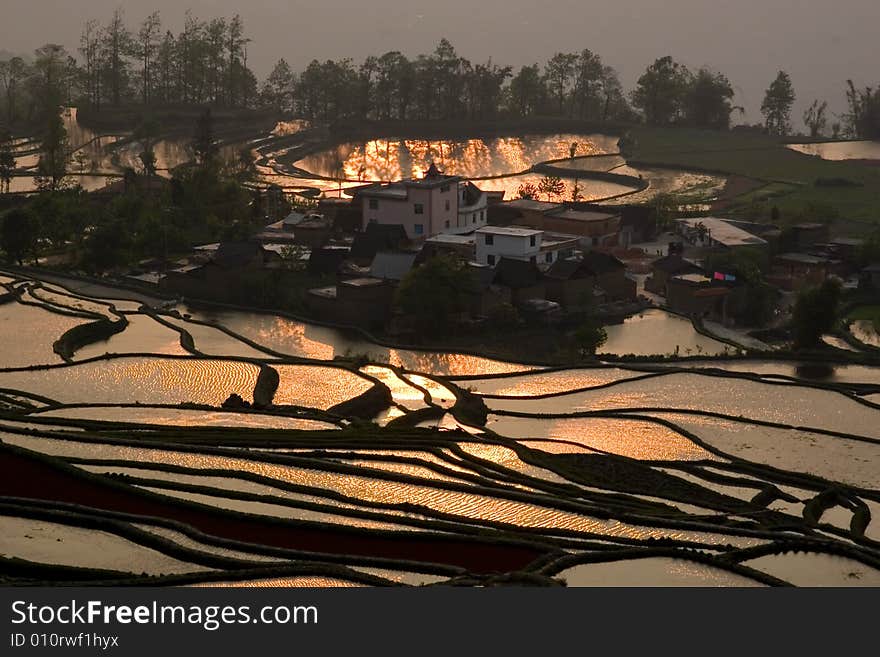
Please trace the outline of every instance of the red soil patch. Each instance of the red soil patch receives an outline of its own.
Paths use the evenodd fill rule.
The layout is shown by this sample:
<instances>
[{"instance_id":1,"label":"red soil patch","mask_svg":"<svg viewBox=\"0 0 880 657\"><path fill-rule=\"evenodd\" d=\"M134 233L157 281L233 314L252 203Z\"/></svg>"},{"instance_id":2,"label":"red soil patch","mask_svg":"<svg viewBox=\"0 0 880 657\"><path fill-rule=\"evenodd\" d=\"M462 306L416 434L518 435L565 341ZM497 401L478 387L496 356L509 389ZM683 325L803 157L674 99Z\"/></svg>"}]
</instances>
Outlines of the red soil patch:
<instances>
[{"instance_id":1,"label":"red soil patch","mask_svg":"<svg viewBox=\"0 0 880 657\"><path fill-rule=\"evenodd\" d=\"M68 503L108 511L173 520L190 526L206 534L227 539L268 546L321 553L376 557L460 566L473 573L510 572L520 570L544 553L526 546L493 544L476 539L468 540L414 535L396 539L363 530L332 529L314 528L194 507L167 498L86 475L82 476L43 459L33 458L0 446L0 497L5 496Z\"/></svg>"}]
</instances>

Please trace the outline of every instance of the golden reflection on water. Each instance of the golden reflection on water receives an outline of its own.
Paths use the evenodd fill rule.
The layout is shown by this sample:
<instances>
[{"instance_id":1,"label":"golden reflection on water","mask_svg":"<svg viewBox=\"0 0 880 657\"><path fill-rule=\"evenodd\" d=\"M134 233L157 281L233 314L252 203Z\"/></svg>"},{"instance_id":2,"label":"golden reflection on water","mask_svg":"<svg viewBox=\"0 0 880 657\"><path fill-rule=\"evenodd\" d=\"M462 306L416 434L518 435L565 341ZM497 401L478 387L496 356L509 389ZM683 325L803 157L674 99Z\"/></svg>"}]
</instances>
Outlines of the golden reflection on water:
<instances>
[{"instance_id":1,"label":"golden reflection on water","mask_svg":"<svg viewBox=\"0 0 880 657\"><path fill-rule=\"evenodd\" d=\"M432 379L419 375L407 374L407 378L417 385L427 390L431 397L433 403L438 405L444 408L448 408L455 404L456 398L453 392L447 387Z\"/></svg>"},{"instance_id":2,"label":"golden reflection on water","mask_svg":"<svg viewBox=\"0 0 880 657\"><path fill-rule=\"evenodd\" d=\"M129 315L128 320L128 325L123 332L112 335L109 339L87 345L76 352L75 359L82 360L110 353L144 353L186 356L190 354L180 345L180 334L173 330L162 325L151 317L144 315Z\"/></svg>"},{"instance_id":3,"label":"golden reflection on water","mask_svg":"<svg viewBox=\"0 0 880 657\"><path fill-rule=\"evenodd\" d=\"M48 311L41 308L15 303L0 304L0 363L0 368L23 367L31 365L60 363L60 358L53 350L53 343L66 331L89 320L81 318L71 317Z\"/></svg>"},{"instance_id":4,"label":"golden reflection on water","mask_svg":"<svg viewBox=\"0 0 880 657\"><path fill-rule=\"evenodd\" d=\"M335 405L351 399L369 390L373 384L369 381L349 371L340 368L298 365L273 365L280 375L280 382L274 400L276 405L298 405L325 410Z\"/></svg>"},{"instance_id":5,"label":"golden reflection on water","mask_svg":"<svg viewBox=\"0 0 880 657\"><path fill-rule=\"evenodd\" d=\"M94 302L85 300L65 294L59 291L54 290L49 287L30 290L30 294L38 301L42 301L77 311L83 311L97 314L112 319L116 319L116 316L112 314L107 306Z\"/></svg>"},{"instance_id":6,"label":"golden reflection on water","mask_svg":"<svg viewBox=\"0 0 880 657\"><path fill-rule=\"evenodd\" d=\"M791 430L697 416L669 413L656 415L672 422L693 433L702 440L725 453L751 461L790 471L811 473L827 479L870 489L880 489L880 471L876 468L880 460L880 444L829 436L801 430Z\"/></svg>"},{"instance_id":7,"label":"golden reflection on water","mask_svg":"<svg viewBox=\"0 0 880 657\"><path fill-rule=\"evenodd\" d=\"M215 412L147 407L143 408L127 406L128 407L81 407L60 409L43 413L40 417L55 417L74 418L171 426L192 427L204 426L310 430L339 430L336 425L308 419L250 413Z\"/></svg>"},{"instance_id":8,"label":"golden reflection on water","mask_svg":"<svg viewBox=\"0 0 880 657\"><path fill-rule=\"evenodd\" d=\"M639 420L623 420L603 418L548 419L519 418L500 416L491 416L487 427L507 437L520 438L547 438L576 442L589 448L641 460L695 460L716 458L711 454L680 434L664 426ZM550 451L549 444L535 443L534 448Z\"/></svg>"},{"instance_id":9,"label":"golden reflection on water","mask_svg":"<svg viewBox=\"0 0 880 657\"><path fill-rule=\"evenodd\" d=\"M192 336L197 350L205 354L217 356L231 356L262 359L269 357L266 353L257 350L247 344L228 335L219 329L169 317L163 317L164 321L187 331Z\"/></svg>"},{"instance_id":10,"label":"golden reflection on water","mask_svg":"<svg viewBox=\"0 0 880 657\"><path fill-rule=\"evenodd\" d=\"M445 173L470 178L477 178L523 172L538 162L569 157L574 144L576 156L617 152L616 138L600 135L557 134L546 136L505 137L489 139L436 140L390 138L372 140L367 142L342 144L335 149L307 157L295 163L302 169L323 176L359 181L391 181L406 178L421 178L432 161Z\"/></svg>"},{"instance_id":11,"label":"golden reflection on water","mask_svg":"<svg viewBox=\"0 0 880 657\"><path fill-rule=\"evenodd\" d=\"M557 203L576 200L586 202L603 200L623 195L623 199L629 199L628 195L634 192L637 188L630 186L613 182L593 180L585 178L562 178L562 193L555 195L538 194L537 200ZM478 187L485 191L504 191L504 200L512 200L520 197L520 188L524 185L531 185L538 187L545 175L536 173L488 179L475 181Z\"/></svg>"},{"instance_id":12,"label":"golden reflection on water","mask_svg":"<svg viewBox=\"0 0 880 657\"><path fill-rule=\"evenodd\" d=\"M197 312L182 306L181 313L187 312L201 319L218 321L232 331L272 350L288 355L304 357L319 360L331 360L338 356L350 356L363 355L378 363L386 363L414 371L440 375L491 374L526 371L534 368L526 365L461 354L402 350L385 347L370 342L354 333L309 324L271 315L239 312L228 312L212 314Z\"/></svg>"},{"instance_id":13,"label":"golden reflection on water","mask_svg":"<svg viewBox=\"0 0 880 657\"><path fill-rule=\"evenodd\" d=\"M628 354L645 355L670 355L678 352L681 356L704 354L711 355L724 353L727 346L723 343L698 333L690 321L658 309L649 309L626 319L623 323L606 326L607 340L600 350L602 353L624 355Z\"/></svg>"},{"instance_id":14,"label":"golden reflection on water","mask_svg":"<svg viewBox=\"0 0 880 657\"><path fill-rule=\"evenodd\" d=\"M678 373L640 381L624 382L611 388L583 392L540 400L517 399L486 400L490 408L533 413L568 413L593 410L629 408L672 408L714 412L797 426L812 427L869 436L880 436L880 411L858 403L837 392L792 385L777 385L734 378L726 378L687 373Z\"/></svg>"},{"instance_id":15,"label":"golden reflection on water","mask_svg":"<svg viewBox=\"0 0 880 657\"><path fill-rule=\"evenodd\" d=\"M215 360L145 358L121 358L66 367L43 370L0 373L0 387L20 389L39 394L66 403L130 403L173 404L189 402L218 406L233 392L250 401L258 372L258 367L249 363Z\"/></svg>"},{"instance_id":16,"label":"golden reflection on water","mask_svg":"<svg viewBox=\"0 0 880 657\"><path fill-rule=\"evenodd\" d=\"M367 366L360 369L362 372L379 380L387 386L390 390L394 401L402 405L408 409L413 410L426 407L423 393L404 381L392 370L388 368L376 366Z\"/></svg>"},{"instance_id":17,"label":"golden reflection on water","mask_svg":"<svg viewBox=\"0 0 880 657\"><path fill-rule=\"evenodd\" d=\"M484 394L518 397L549 394L602 385L624 379L639 376L644 373L618 368L594 368L596 369L566 370L544 373L540 372L514 377L475 379L461 382L462 387Z\"/></svg>"},{"instance_id":18,"label":"golden reflection on water","mask_svg":"<svg viewBox=\"0 0 880 657\"><path fill-rule=\"evenodd\" d=\"M356 499L395 504L407 502L424 506L446 513L522 526L543 528L548 530L563 529L600 533L613 537L653 538L669 537L681 540L698 540L713 544L751 545L757 543L756 539L635 525L615 520L602 520L586 515L475 493L451 491L420 485L374 479L367 477L254 461L243 458L99 444L86 444L9 435L11 443L57 455L78 456L87 453L89 458L131 460L146 463L167 463L191 468L240 470L279 480L336 491Z\"/></svg>"}]
</instances>

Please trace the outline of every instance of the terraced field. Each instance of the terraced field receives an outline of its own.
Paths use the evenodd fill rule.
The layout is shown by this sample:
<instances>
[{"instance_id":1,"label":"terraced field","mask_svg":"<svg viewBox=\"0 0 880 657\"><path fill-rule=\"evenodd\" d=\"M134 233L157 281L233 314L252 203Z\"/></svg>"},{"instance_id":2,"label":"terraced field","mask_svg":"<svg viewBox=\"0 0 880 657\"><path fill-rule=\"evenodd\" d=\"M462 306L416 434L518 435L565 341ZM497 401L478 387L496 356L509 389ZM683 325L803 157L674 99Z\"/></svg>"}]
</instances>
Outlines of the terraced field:
<instances>
[{"instance_id":1,"label":"terraced field","mask_svg":"<svg viewBox=\"0 0 880 657\"><path fill-rule=\"evenodd\" d=\"M2 274L0 286L0 583L262 586L410 586L443 584L766 586L789 585L848 586L880 583L880 368L842 363L824 381L806 380L792 362L704 356L699 359L548 368L465 355L372 347L385 357L368 363L346 356L326 330L271 315L155 307L120 290L102 289L103 298L85 296L59 284ZM344 339L369 347L365 337Z\"/></svg>"}]
</instances>

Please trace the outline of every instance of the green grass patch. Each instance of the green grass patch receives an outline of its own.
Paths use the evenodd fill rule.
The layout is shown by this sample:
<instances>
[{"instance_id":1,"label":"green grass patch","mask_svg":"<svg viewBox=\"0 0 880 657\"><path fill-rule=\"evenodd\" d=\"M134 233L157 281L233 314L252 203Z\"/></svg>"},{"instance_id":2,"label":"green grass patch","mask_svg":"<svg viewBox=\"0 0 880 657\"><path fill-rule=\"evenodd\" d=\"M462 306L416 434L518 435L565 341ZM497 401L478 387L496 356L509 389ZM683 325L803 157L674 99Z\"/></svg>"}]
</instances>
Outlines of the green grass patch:
<instances>
[{"instance_id":1,"label":"green grass patch","mask_svg":"<svg viewBox=\"0 0 880 657\"><path fill-rule=\"evenodd\" d=\"M776 205L784 212L795 213L810 204L828 205L843 218L876 222L880 216L880 168L854 162L825 160L788 149L780 139L765 135L678 128L658 128L639 126L631 131L636 141L627 158L639 162L738 175L778 184L773 188L756 189L759 198L747 200L761 200L760 194L768 190ZM851 183L845 186L817 186L816 181L845 180Z\"/></svg>"}]
</instances>

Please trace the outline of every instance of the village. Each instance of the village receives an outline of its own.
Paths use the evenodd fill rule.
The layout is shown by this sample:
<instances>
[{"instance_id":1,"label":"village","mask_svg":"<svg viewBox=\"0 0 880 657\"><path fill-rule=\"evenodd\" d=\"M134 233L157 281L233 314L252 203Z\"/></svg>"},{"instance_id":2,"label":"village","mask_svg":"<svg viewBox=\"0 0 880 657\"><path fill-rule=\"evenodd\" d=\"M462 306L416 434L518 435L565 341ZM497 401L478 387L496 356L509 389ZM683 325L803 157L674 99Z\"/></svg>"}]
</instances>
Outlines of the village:
<instances>
[{"instance_id":1,"label":"village","mask_svg":"<svg viewBox=\"0 0 880 657\"><path fill-rule=\"evenodd\" d=\"M880 288L880 263L864 263L862 239L833 235L827 223L801 223L789 227L704 216L663 218L653 205L611 205L505 197L503 192L486 192L464 177L444 174L432 162L421 177L357 186L340 195L305 204L298 198L291 206L280 189L270 190L279 218L248 239L198 246L190 256L168 263L148 260L125 277L132 284L150 286L180 298L240 305L287 305L312 320L363 329L405 341L473 333L500 323L508 333L520 327L576 328L586 321L595 326L613 323L652 306L691 319L701 331L744 348L765 348L788 339L779 329L789 322L798 291L834 278L845 291L869 296ZM429 298L426 308L403 302L400 289L424 278L419 295L445 298L443 304Z\"/></svg>"}]
</instances>

